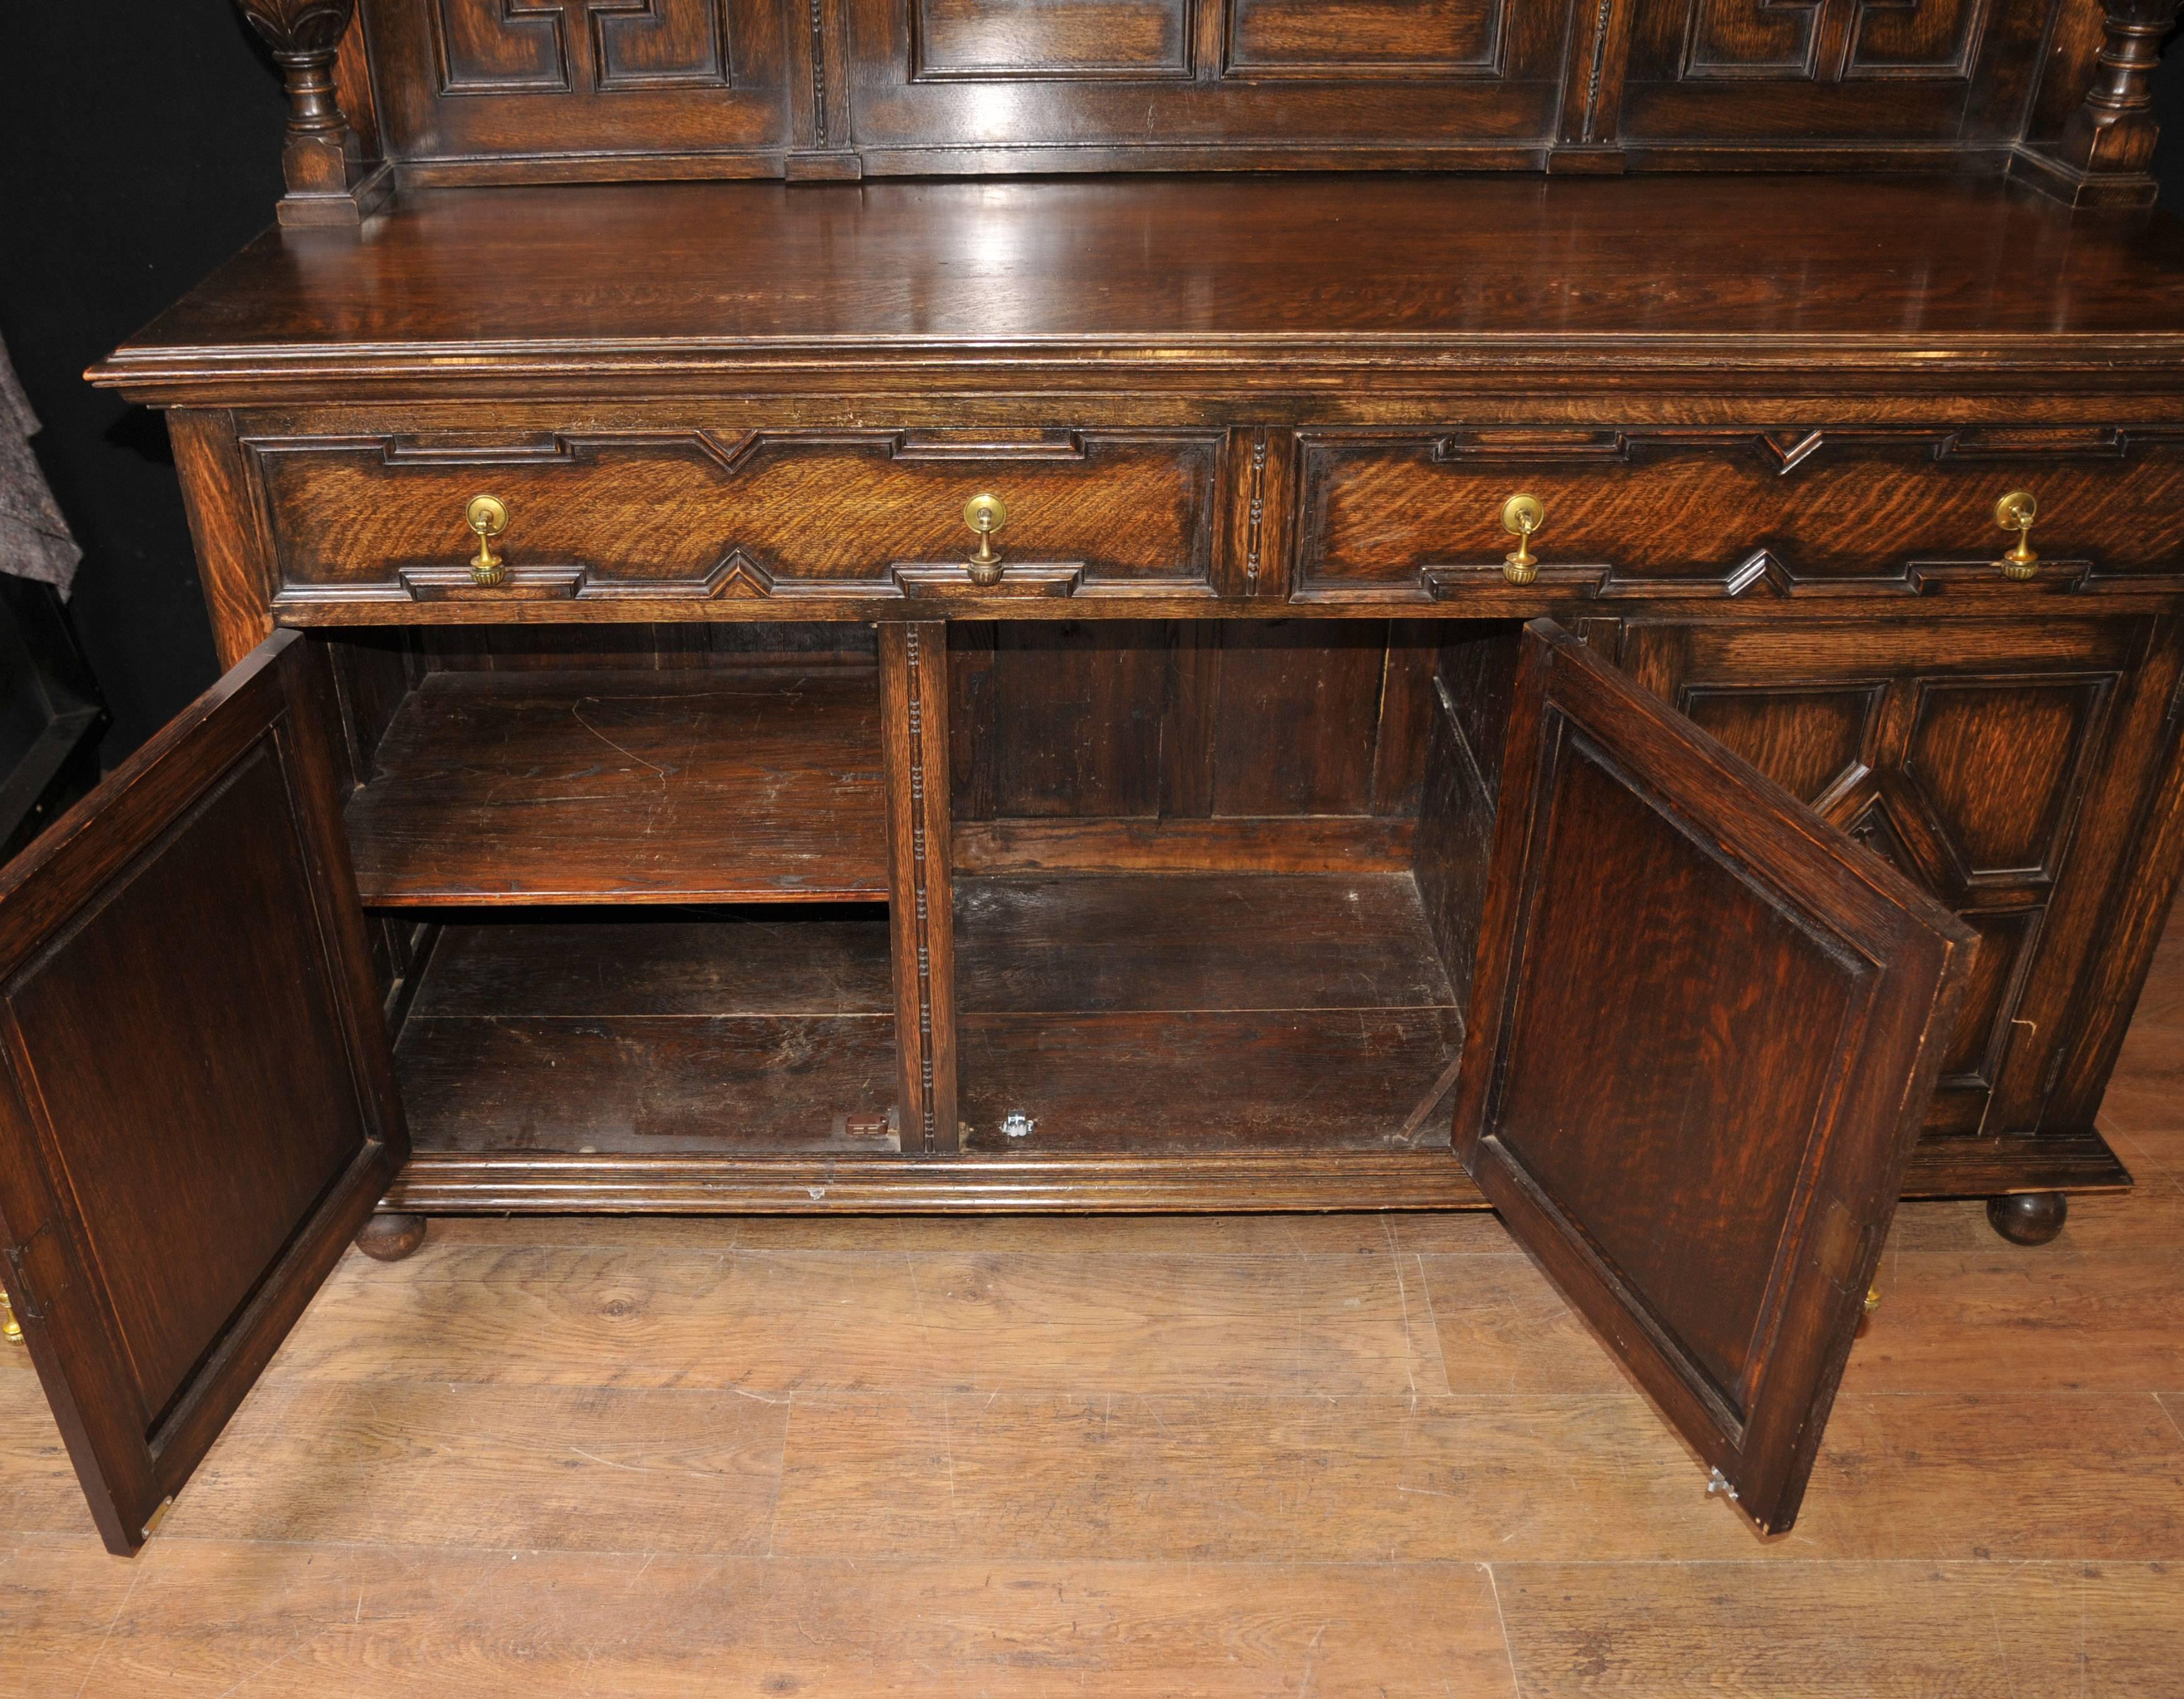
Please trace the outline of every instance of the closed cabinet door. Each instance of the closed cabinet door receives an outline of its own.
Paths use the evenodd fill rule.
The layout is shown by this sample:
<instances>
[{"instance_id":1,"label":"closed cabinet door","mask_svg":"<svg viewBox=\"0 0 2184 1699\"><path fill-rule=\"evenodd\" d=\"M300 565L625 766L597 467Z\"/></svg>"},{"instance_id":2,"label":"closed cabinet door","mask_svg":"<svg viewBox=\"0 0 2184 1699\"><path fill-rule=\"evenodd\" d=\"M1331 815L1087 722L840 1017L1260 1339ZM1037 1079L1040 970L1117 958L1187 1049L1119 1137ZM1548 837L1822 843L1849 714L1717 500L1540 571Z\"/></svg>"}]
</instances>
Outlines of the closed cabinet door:
<instances>
[{"instance_id":1,"label":"closed cabinet door","mask_svg":"<svg viewBox=\"0 0 2184 1699\"><path fill-rule=\"evenodd\" d=\"M269 639L0 875L0 1273L106 1546L126 1555L201 1459L393 1177L409 1150L332 777L329 671L321 647L292 632Z\"/></svg>"},{"instance_id":2,"label":"closed cabinet door","mask_svg":"<svg viewBox=\"0 0 2184 1699\"><path fill-rule=\"evenodd\" d=\"M1456 1153L1506 1222L1762 1529L1779 1532L1793 1522L1966 982L1974 934L1911 881L1550 621L1526 627L1513 694L1453 1130Z\"/></svg>"},{"instance_id":3,"label":"closed cabinet door","mask_svg":"<svg viewBox=\"0 0 2184 1699\"><path fill-rule=\"evenodd\" d=\"M1623 666L1641 685L1942 900L1980 939L1966 1004L1949 1038L1926 1132L1933 1137L2081 1130L2091 1108L2055 1105L2077 1025L2097 1013L2081 992L2133 844L2140 808L2164 759L2166 705L2176 684L2173 647L2144 616L2044 616L2036 621L1923 621L1892 624L1631 623L1624 634Z\"/></svg>"}]
</instances>

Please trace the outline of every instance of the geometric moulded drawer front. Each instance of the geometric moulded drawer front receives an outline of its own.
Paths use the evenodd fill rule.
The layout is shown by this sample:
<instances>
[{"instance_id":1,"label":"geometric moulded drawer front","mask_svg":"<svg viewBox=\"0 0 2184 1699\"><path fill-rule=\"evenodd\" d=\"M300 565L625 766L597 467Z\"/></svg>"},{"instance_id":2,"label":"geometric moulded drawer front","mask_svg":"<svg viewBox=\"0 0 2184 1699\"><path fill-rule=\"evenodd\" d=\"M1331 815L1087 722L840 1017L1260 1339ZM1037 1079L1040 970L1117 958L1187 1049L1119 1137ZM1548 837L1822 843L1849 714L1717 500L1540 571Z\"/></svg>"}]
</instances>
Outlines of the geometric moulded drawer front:
<instances>
[{"instance_id":1,"label":"geometric moulded drawer front","mask_svg":"<svg viewBox=\"0 0 2184 1699\"><path fill-rule=\"evenodd\" d=\"M897 598L971 593L967 560L978 547L965 504L983 493L1000 498L1006 515L991 540L1004 565L997 594L1212 594L1224 432L1044 432L1010 438L900 432L571 433L497 445L386 437L248 438L280 569L279 606L351 600ZM465 510L479 493L500 498L508 520L494 546L508 565L505 582L475 588L466 564L476 549Z\"/></svg>"},{"instance_id":2,"label":"geometric moulded drawer front","mask_svg":"<svg viewBox=\"0 0 2184 1699\"><path fill-rule=\"evenodd\" d=\"M1512 541L1499 521L1503 501L1517 490L1535 495L1545 512L1532 549L1541 562L1541 582L1628 594L1654 588L1737 594L1768 579L1777 588L1902 584L1920 563L1992 562L2011 544L1994 511L1999 497L2022 487L2037 497L2034 545L2052 565L2126 574L2173 571L2184 559L2184 457L2176 439L2149 433L1919 430L1766 432L1740 430L1313 430L1299 433L1296 595L1303 600L1364 591L1426 596L1478 581L1496 584Z\"/></svg>"}]
</instances>

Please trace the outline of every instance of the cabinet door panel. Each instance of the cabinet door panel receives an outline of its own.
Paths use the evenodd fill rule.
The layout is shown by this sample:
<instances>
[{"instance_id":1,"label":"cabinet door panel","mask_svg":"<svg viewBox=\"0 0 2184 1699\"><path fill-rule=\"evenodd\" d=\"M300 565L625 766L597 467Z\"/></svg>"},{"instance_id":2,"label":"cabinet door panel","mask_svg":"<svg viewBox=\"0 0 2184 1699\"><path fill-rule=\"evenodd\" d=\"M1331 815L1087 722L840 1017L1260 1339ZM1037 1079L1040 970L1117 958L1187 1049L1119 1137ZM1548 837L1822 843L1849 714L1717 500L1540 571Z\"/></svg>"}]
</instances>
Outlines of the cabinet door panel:
<instances>
[{"instance_id":1,"label":"cabinet door panel","mask_svg":"<svg viewBox=\"0 0 2184 1699\"><path fill-rule=\"evenodd\" d=\"M34 1359L109 1549L133 1551L159 1503L179 1488L389 1182L408 1150L334 792L323 653L292 632L269 640L0 877L0 1247Z\"/></svg>"},{"instance_id":2,"label":"cabinet door panel","mask_svg":"<svg viewBox=\"0 0 2184 1699\"><path fill-rule=\"evenodd\" d=\"M2161 747L2140 672L2148 627L2139 618L2081 616L2025 622L1922 621L1892 625L1631 624L1622 655L1631 676L1952 907L1981 939L1979 962L1943 1070L1927 1130L1933 1134L2023 1132L2038 1128L2071 1022L2071 996L2119 868L2120 833L2086 829L2090 809L2112 827L2136 808Z\"/></svg>"},{"instance_id":3,"label":"cabinet door panel","mask_svg":"<svg viewBox=\"0 0 2184 1699\"><path fill-rule=\"evenodd\" d=\"M1970 966L1972 935L1939 905L1550 621L1529 627L1514 699L1455 1130L1455 1146L1479 1188L1764 1529L1792 1522Z\"/></svg>"}]
</instances>

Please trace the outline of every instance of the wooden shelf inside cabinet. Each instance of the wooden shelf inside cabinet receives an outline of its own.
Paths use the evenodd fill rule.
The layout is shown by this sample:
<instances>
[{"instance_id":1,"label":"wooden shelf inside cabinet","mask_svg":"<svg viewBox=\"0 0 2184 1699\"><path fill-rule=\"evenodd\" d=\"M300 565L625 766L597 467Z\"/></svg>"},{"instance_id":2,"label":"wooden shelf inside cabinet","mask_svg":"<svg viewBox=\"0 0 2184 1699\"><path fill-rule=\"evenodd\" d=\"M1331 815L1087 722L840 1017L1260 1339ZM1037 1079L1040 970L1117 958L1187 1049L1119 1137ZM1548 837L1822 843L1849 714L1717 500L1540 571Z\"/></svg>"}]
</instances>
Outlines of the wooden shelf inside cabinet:
<instances>
[{"instance_id":1,"label":"wooden shelf inside cabinet","mask_svg":"<svg viewBox=\"0 0 2184 1699\"><path fill-rule=\"evenodd\" d=\"M401 706L378 748L373 777L352 799L346 815L359 889L367 906L688 901L753 903L884 900L888 882L876 674L862 667L818 673L756 667L747 671L647 673L618 670L432 673Z\"/></svg>"}]
</instances>

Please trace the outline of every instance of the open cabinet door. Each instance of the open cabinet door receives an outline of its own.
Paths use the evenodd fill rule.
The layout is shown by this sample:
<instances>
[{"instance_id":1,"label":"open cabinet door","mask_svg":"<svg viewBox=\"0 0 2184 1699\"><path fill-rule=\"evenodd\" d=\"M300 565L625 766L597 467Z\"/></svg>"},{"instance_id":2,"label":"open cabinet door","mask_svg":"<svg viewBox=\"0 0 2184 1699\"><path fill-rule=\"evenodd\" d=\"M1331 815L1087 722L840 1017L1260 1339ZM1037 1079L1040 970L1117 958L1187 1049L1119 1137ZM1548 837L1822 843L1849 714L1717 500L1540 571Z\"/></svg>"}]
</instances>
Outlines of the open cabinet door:
<instances>
[{"instance_id":1,"label":"open cabinet door","mask_svg":"<svg viewBox=\"0 0 2184 1699\"><path fill-rule=\"evenodd\" d=\"M0 1272L106 1546L127 1554L203 1456L393 1178L408 1149L340 815L330 741L331 677L320 647L287 632L261 645L0 876Z\"/></svg>"},{"instance_id":2,"label":"open cabinet door","mask_svg":"<svg viewBox=\"0 0 2184 1699\"><path fill-rule=\"evenodd\" d=\"M1547 621L1527 627L1511 718L1455 1133L1457 1153L1516 1236L1601 1333L1763 1531L1789 1528L1801 1501L1970 964L1973 935L1908 881Z\"/></svg>"}]
</instances>

